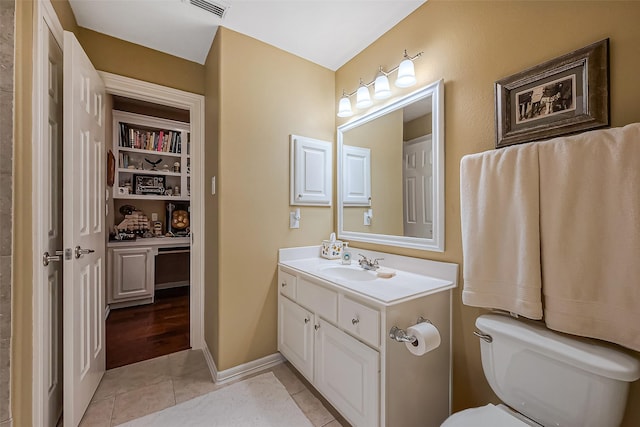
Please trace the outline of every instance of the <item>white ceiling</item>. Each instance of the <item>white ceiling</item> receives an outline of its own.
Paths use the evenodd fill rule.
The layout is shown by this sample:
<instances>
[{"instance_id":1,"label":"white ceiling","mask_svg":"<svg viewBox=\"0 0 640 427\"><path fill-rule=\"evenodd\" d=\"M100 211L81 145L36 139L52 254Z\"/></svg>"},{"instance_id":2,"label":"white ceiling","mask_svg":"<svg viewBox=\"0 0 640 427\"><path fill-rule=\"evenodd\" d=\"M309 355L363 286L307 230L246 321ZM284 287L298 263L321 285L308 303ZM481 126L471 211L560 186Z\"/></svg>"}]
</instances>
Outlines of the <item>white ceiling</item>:
<instances>
[{"instance_id":1,"label":"white ceiling","mask_svg":"<svg viewBox=\"0 0 640 427\"><path fill-rule=\"evenodd\" d=\"M229 6L223 19L181 0L69 0L79 26L202 64L205 60L218 27L222 26L257 39L335 71L416 9L427 0L293 0L283 1L261 0L209 0Z\"/></svg>"}]
</instances>

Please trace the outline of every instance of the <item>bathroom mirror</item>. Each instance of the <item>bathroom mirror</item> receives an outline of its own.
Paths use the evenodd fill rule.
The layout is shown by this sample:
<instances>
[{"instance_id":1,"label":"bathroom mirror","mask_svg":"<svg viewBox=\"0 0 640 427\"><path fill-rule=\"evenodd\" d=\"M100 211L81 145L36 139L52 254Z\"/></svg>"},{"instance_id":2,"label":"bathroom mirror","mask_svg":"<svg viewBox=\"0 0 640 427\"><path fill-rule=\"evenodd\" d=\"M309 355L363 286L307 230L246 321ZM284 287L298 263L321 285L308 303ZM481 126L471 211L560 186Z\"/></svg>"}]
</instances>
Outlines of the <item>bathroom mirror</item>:
<instances>
[{"instance_id":1,"label":"bathroom mirror","mask_svg":"<svg viewBox=\"0 0 640 427\"><path fill-rule=\"evenodd\" d=\"M341 239L443 252L444 248L444 81L439 80L408 95L382 108L337 127L337 174L338 234Z\"/></svg>"}]
</instances>

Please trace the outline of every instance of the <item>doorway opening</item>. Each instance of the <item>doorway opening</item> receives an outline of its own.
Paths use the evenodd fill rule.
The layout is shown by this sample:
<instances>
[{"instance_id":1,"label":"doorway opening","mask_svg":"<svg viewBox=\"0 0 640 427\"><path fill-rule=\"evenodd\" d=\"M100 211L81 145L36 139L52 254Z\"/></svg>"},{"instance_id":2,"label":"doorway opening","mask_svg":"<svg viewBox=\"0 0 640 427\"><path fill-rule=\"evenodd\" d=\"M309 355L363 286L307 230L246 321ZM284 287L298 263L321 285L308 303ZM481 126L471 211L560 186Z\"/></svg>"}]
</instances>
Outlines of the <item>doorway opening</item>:
<instances>
[{"instance_id":1,"label":"doorway opening","mask_svg":"<svg viewBox=\"0 0 640 427\"><path fill-rule=\"evenodd\" d=\"M106 370L184 350L190 348L190 318L189 314L191 231L189 220L191 211L190 152L190 114L187 110L117 95L109 95L106 104L111 106L106 117L114 124L107 128L107 146L111 142L113 161L108 182L112 186L106 223L110 230L107 245L107 297L108 309L106 321Z\"/></svg>"}]
</instances>

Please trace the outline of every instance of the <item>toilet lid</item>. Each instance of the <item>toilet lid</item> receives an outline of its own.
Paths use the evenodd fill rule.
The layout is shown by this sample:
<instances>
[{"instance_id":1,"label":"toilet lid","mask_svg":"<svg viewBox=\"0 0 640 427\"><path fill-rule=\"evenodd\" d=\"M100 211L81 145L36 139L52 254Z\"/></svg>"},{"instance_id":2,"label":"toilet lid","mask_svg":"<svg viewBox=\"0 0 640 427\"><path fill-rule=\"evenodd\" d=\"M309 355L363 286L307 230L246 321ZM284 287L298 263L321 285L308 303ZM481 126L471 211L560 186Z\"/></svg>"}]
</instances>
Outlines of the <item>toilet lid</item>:
<instances>
[{"instance_id":1,"label":"toilet lid","mask_svg":"<svg viewBox=\"0 0 640 427\"><path fill-rule=\"evenodd\" d=\"M441 427L530 427L530 425L520 420L492 404L481 407L468 409L455 413L445 420Z\"/></svg>"}]
</instances>

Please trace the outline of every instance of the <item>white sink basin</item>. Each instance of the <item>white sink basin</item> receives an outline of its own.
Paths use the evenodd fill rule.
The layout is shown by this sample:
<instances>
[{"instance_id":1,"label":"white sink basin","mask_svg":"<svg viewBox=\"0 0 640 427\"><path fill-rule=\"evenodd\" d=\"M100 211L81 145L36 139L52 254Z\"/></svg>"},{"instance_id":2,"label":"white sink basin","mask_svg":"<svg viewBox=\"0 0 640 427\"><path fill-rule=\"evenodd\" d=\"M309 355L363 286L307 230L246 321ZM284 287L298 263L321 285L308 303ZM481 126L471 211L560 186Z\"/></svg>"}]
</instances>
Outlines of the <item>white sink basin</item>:
<instances>
[{"instance_id":1,"label":"white sink basin","mask_svg":"<svg viewBox=\"0 0 640 427\"><path fill-rule=\"evenodd\" d=\"M377 279L377 275L374 271L370 271L355 267L345 266L329 266L321 269L321 273L329 277L336 279L341 279L351 281L371 281Z\"/></svg>"}]
</instances>

